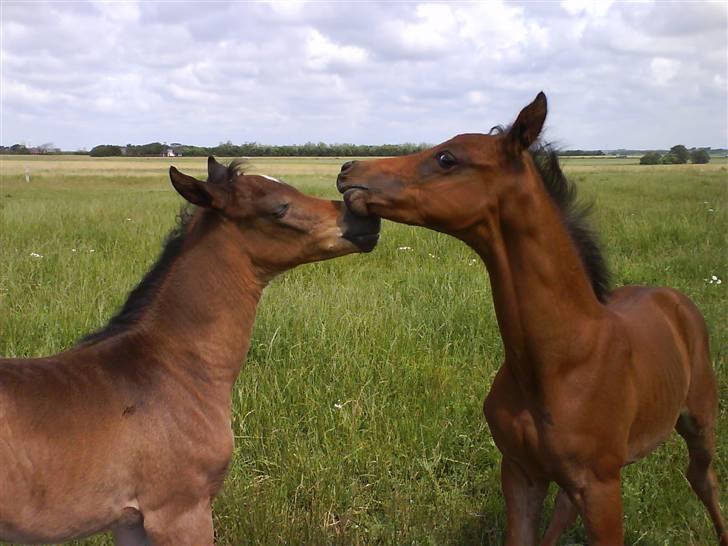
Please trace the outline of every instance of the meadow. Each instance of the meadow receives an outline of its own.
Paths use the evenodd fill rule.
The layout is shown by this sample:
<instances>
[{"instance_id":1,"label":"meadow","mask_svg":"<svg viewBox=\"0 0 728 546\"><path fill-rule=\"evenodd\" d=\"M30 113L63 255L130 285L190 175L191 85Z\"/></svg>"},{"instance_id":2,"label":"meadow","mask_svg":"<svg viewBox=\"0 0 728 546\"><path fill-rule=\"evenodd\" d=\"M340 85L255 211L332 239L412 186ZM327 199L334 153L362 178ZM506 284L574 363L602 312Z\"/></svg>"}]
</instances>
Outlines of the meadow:
<instances>
[{"instance_id":1,"label":"meadow","mask_svg":"<svg viewBox=\"0 0 728 546\"><path fill-rule=\"evenodd\" d=\"M426 230L384 222L382 241L374 252L301 267L274 280L260 303L250 354L233 392L235 449L229 475L214 508L218 545L330 544L447 545L501 544L505 521L498 469L499 455L482 416L482 401L503 356L485 269L474 253L460 242ZM30 357L59 352L108 320L155 259L165 234L174 224L181 202L166 176L169 164L204 177L205 158L114 158L5 156L0 158L0 356ZM728 328L725 297L728 283L728 163L718 159L707 165L638 166L637 159L567 158L562 162L584 198L595 201L593 219L600 232L616 286L635 283L672 286L692 297L707 318L722 402L718 431L717 469L725 508L728 502ZM675 434L662 448L622 473L627 545L704 545L716 543L709 517L683 477L688 458L683 441ZM334 180L343 159L255 158L251 170L279 177L309 193L335 198ZM564 537L562 544L586 543L579 523ZM111 544L109 537L79 542L86 545Z\"/></svg>"}]
</instances>

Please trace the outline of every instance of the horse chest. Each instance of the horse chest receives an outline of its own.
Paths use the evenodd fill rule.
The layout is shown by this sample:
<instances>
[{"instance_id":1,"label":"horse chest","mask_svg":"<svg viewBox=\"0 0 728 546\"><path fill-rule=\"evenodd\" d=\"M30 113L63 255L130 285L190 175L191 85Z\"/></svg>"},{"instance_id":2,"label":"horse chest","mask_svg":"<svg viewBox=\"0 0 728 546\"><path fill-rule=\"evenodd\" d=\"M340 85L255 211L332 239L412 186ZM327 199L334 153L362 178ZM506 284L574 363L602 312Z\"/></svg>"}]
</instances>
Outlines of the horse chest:
<instances>
[{"instance_id":1,"label":"horse chest","mask_svg":"<svg viewBox=\"0 0 728 546\"><path fill-rule=\"evenodd\" d=\"M143 483L150 485L152 490L190 490L197 493L202 489L208 491L210 496L214 496L222 484L232 456L233 446L233 438L229 418L224 410L199 405L195 408L183 407L174 415L162 410L141 416L139 420L140 433L155 440L145 443L139 458L140 472L143 477Z\"/></svg>"},{"instance_id":2,"label":"horse chest","mask_svg":"<svg viewBox=\"0 0 728 546\"><path fill-rule=\"evenodd\" d=\"M496 445L504 455L520 462L523 467L532 468L534 472L543 473L546 469L544 454L547 448L548 422L548 414L534 411L517 392L517 386L511 383L501 369L498 374L491 390L486 398L484 405L484 413Z\"/></svg>"}]
</instances>

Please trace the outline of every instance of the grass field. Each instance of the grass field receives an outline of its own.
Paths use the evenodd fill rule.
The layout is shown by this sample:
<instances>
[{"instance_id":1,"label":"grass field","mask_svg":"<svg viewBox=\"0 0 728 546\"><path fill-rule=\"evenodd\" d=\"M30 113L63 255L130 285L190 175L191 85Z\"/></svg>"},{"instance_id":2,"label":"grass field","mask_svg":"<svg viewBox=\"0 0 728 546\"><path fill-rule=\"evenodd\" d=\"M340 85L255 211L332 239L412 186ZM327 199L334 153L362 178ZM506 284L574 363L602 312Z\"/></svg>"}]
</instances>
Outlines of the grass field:
<instances>
[{"instance_id":1,"label":"grass field","mask_svg":"<svg viewBox=\"0 0 728 546\"><path fill-rule=\"evenodd\" d=\"M501 544L505 510L497 477L499 456L482 417L481 403L503 356L484 267L464 244L436 233L385 222L380 245L374 252L301 267L277 279L267 290L261 303L248 361L234 389L233 427L237 442L229 476L214 509L218 544L453 544ZM0 355L37 356L60 351L109 318L155 258L166 231L173 225L181 200L171 189L166 172L170 163L193 174L204 172L205 158L93 159L85 157L9 157L0 158ZM616 285L638 283L674 286L693 298L707 318L722 399L717 462L723 500L728 508L728 345L726 294L728 282L728 164L640 167L635 160L587 159L565 159L566 171L578 182L582 195L596 201L594 220L600 229ZM663 447L623 473L627 545L704 545L716 543L709 520L683 476L687 458L683 442L675 434ZM335 197L334 178L343 159L269 159L253 161L253 170L282 178L310 193ZM562 544L585 543L583 528L577 524ZM82 544L108 544L111 540L96 538Z\"/></svg>"}]
</instances>

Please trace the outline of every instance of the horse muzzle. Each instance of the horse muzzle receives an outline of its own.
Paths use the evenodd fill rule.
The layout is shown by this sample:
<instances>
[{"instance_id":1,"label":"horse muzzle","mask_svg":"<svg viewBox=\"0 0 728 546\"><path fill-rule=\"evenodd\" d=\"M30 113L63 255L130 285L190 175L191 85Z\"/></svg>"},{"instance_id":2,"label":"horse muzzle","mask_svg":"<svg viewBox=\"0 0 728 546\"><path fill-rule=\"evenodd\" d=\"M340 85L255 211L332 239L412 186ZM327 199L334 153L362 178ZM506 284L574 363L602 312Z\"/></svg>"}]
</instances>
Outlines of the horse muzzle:
<instances>
[{"instance_id":1,"label":"horse muzzle","mask_svg":"<svg viewBox=\"0 0 728 546\"><path fill-rule=\"evenodd\" d=\"M374 249L379 239L381 221L379 217L375 216L360 215L351 209L347 203L346 210L344 214L344 229L342 237L343 238L353 243L363 252L369 252Z\"/></svg>"}]
</instances>

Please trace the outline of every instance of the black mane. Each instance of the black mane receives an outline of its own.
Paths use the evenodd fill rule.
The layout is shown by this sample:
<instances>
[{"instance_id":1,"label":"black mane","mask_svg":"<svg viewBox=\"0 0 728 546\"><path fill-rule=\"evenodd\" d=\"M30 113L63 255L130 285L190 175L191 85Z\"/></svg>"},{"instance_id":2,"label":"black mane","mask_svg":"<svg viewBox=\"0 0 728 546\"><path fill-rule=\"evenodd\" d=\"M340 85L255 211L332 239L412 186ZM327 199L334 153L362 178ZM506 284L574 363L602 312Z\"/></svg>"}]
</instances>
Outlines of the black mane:
<instances>
[{"instance_id":1,"label":"black mane","mask_svg":"<svg viewBox=\"0 0 728 546\"><path fill-rule=\"evenodd\" d=\"M582 262L590 279L595 295L600 302L605 302L610 292L610 273L596 233L591 226L588 220L592 207L592 203L578 200L576 185L568 180L561 169L557 152L548 144L538 143L531 150L532 157L543 182L545 189L560 210L563 221L577 249Z\"/></svg>"},{"instance_id":2,"label":"black mane","mask_svg":"<svg viewBox=\"0 0 728 546\"><path fill-rule=\"evenodd\" d=\"M87 344L96 343L117 335L131 328L140 320L146 308L151 302L159 287L174 263L181 253L183 247L188 226L193 214L192 209L185 205L179 213L177 224L167 235L161 252L157 260L138 284L129 294L126 301L122 307L109 321L105 326L85 336L78 341L79 344Z\"/></svg>"},{"instance_id":3,"label":"black mane","mask_svg":"<svg viewBox=\"0 0 728 546\"><path fill-rule=\"evenodd\" d=\"M560 166L557 150L551 145L538 140L529 149L545 189L559 210L564 224L574 243L591 283L594 292L599 302L605 302L610 292L610 273L596 233L589 224L588 218L593 204L578 199L576 186L567 179ZM508 133L508 128L496 126L489 133L498 135Z\"/></svg>"},{"instance_id":4,"label":"black mane","mask_svg":"<svg viewBox=\"0 0 728 546\"><path fill-rule=\"evenodd\" d=\"M167 235L158 259L134 289L130 292L124 305L109 321L104 327L85 336L78 341L79 344L89 344L102 341L126 331L135 325L141 318L173 264L179 256L184 246L186 233L195 209L185 204L180 211L177 224ZM217 184L228 184L237 176L242 174L246 163L244 159L235 159L229 165L225 166L213 161L208 170L208 178L206 183Z\"/></svg>"}]
</instances>

